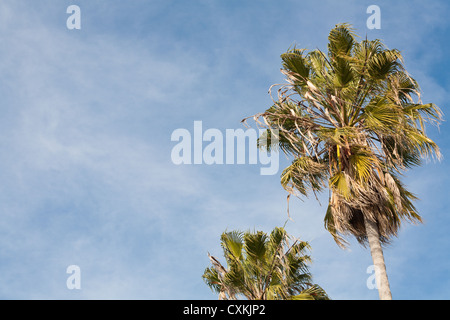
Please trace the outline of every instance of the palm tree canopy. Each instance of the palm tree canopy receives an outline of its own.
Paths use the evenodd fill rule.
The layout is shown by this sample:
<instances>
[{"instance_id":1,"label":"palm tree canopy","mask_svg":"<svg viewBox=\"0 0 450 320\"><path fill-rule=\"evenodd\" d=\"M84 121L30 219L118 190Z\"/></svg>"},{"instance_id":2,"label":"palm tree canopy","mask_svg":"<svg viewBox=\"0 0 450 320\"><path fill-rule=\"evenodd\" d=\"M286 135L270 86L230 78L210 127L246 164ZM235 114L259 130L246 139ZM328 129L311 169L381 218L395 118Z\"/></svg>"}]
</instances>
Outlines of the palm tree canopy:
<instances>
[{"instance_id":1,"label":"palm tree canopy","mask_svg":"<svg viewBox=\"0 0 450 320\"><path fill-rule=\"evenodd\" d=\"M282 172L281 181L284 188L292 194L303 196L322 191L326 188L330 189L329 202L324 221L326 227L339 245L345 245L344 236L354 235L361 244L366 244L367 240L364 224L364 217L378 224L380 241L385 244L391 237L396 235L402 221L422 222L412 202L417 198L400 182L400 176L405 170L420 165L423 158L440 158L439 147L426 134L425 127L427 123L438 125L442 119L442 112L435 104L421 102L419 84L406 72L400 51L388 48L379 40L358 40L351 26L347 24L339 24L330 31L327 54L318 49L308 52L304 49L293 48L281 55L282 63L281 72L286 76L287 84L278 85L277 95L272 106L263 113L253 116L258 123L267 128L265 142L260 147L270 149L271 134L277 129L280 150L294 158L293 163Z\"/></svg>"},{"instance_id":2,"label":"palm tree canopy","mask_svg":"<svg viewBox=\"0 0 450 320\"><path fill-rule=\"evenodd\" d=\"M288 299L311 300L328 299L327 295L323 289L317 285L311 284L311 275L308 270L308 264L311 260L310 256L305 253L310 248L307 242L296 240L291 244L289 242L290 238L283 228L275 228L269 236L262 231L252 232L248 231L244 233L239 231L226 232L221 235L221 244L227 265L227 269L215 258L209 255L213 266L206 269L203 275L203 279L210 288L219 294L220 299L237 299L240 295L250 300L269 300Z\"/></svg>"}]
</instances>

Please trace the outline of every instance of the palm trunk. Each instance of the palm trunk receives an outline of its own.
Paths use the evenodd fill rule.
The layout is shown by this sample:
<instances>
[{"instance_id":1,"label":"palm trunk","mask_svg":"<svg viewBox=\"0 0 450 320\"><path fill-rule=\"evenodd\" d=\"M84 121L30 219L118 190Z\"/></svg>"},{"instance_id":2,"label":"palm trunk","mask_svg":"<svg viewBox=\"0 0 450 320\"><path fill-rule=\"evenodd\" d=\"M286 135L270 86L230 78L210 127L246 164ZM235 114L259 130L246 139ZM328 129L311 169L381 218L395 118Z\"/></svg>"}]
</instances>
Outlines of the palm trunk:
<instances>
[{"instance_id":1,"label":"palm trunk","mask_svg":"<svg viewBox=\"0 0 450 320\"><path fill-rule=\"evenodd\" d=\"M392 300L392 297L388 280L384 258L380 240L379 239L379 233L377 223L364 217L364 221L369 244L372 258L375 268L375 274L380 300Z\"/></svg>"}]
</instances>

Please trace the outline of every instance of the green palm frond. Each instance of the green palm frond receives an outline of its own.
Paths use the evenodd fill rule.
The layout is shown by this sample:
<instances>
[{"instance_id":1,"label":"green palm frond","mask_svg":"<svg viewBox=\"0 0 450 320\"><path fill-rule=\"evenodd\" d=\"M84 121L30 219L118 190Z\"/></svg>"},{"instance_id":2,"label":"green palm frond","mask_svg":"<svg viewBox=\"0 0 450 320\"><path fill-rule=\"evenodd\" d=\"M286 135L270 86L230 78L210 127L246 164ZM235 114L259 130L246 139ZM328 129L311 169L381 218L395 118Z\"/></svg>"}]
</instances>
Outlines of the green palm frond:
<instances>
[{"instance_id":1,"label":"green palm frond","mask_svg":"<svg viewBox=\"0 0 450 320\"><path fill-rule=\"evenodd\" d=\"M289 297L289 300L329 300L328 296L326 293L320 286L315 285L304 290L298 294L294 296Z\"/></svg>"},{"instance_id":2,"label":"green palm frond","mask_svg":"<svg viewBox=\"0 0 450 320\"><path fill-rule=\"evenodd\" d=\"M298 190L302 195L307 195L308 191L320 192L326 185L326 165L316 161L310 157L304 156L305 157L300 157L294 160L290 166L283 170L281 177L281 183L284 188L289 191Z\"/></svg>"},{"instance_id":3,"label":"green palm frond","mask_svg":"<svg viewBox=\"0 0 450 320\"><path fill-rule=\"evenodd\" d=\"M350 171L355 178L361 183L367 183L370 179L373 173L373 169L376 167L379 167L378 160L377 158L370 149L371 148L360 146L355 146L351 148L349 159L349 164L352 170Z\"/></svg>"},{"instance_id":4,"label":"green palm frond","mask_svg":"<svg viewBox=\"0 0 450 320\"><path fill-rule=\"evenodd\" d=\"M368 130L375 132L381 132L389 135L392 131L397 129L401 111L398 106L393 103L387 99L378 97L373 98L363 110L362 117L366 126Z\"/></svg>"},{"instance_id":5,"label":"green palm frond","mask_svg":"<svg viewBox=\"0 0 450 320\"><path fill-rule=\"evenodd\" d=\"M292 83L296 85L303 86L307 83L305 79L308 79L310 71L310 67L308 63L303 54L304 50L300 50L295 48L281 55L282 62L283 68L286 73L287 77Z\"/></svg>"},{"instance_id":6,"label":"green palm frond","mask_svg":"<svg viewBox=\"0 0 450 320\"><path fill-rule=\"evenodd\" d=\"M367 63L367 71L369 75L371 80L383 80L387 79L389 75L395 72L402 70L403 68L402 64L397 60L401 59L401 55L399 51L394 49L395 50L384 49L386 50L372 54L370 58Z\"/></svg>"},{"instance_id":7,"label":"green palm frond","mask_svg":"<svg viewBox=\"0 0 450 320\"><path fill-rule=\"evenodd\" d=\"M350 200L352 196L352 190L348 177L344 172L340 171L330 178L330 187L331 187L333 191L337 193L346 199Z\"/></svg>"},{"instance_id":8,"label":"green palm frond","mask_svg":"<svg viewBox=\"0 0 450 320\"><path fill-rule=\"evenodd\" d=\"M221 239L221 244L224 250L228 253L227 257L232 260L238 261L242 258L243 238L243 233L238 231L234 231L230 232L227 232L222 234Z\"/></svg>"},{"instance_id":9,"label":"green palm frond","mask_svg":"<svg viewBox=\"0 0 450 320\"><path fill-rule=\"evenodd\" d=\"M328 38L329 42L328 46L330 58L334 58L339 57L343 55L348 55L352 49L355 43L355 39L356 33L355 35L354 30L349 24L343 23L345 24L340 24L336 25L336 27L331 30Z\"/></svg>"}]
</instances>

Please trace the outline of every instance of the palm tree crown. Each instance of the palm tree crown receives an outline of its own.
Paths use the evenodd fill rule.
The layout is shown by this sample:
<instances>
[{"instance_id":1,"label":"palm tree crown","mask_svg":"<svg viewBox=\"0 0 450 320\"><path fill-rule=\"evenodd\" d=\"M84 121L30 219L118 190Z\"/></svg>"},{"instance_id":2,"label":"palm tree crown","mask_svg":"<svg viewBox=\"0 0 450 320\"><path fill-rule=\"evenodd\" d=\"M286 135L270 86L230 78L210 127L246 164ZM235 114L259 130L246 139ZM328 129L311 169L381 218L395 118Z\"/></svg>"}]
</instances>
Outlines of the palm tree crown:
<instances>
[{"instance_id":1,"label":"palm tree crown","mask_svg":"<svg viewBox=\"0 0 450 320\"><path fill-rule=\"evenodd\" d=\"M380 243L385 243L397 234L402 220L417 222L422 221L412 202L417 198L400 182L400 176L406 169L420 165L422 158L440 157L439 148L425 133L425 123L439 124L442 118L441 110L432 103L421 104L419 84L406 72L400 51L386 48L380 40L359 40L349 24L340 24L330 31L327 55L318 49L308 52L304 49L292 48L282 55L282 72L286 77L288 84L278 85L278 93L273 105L263 113L255 116L258 122L267 128L267 143L260 147L269 148L272 129L278 129L279 148L295 160L282 172L281 181L284 188L292 194L307 196L310 191L316 193L326 188L330 191L328 208L324 219L326 228L333 236L337 243L344 246L346 242L343 236L352 235L364 246L367 242L365 220L375 223L378 228Z\"/></svg>"},{"instance_id":2,"label":"palm tree crown","mask_svg":"<svg viewBox=\"0 0 450 320\"><path fill-rule=\"evenodd\" d=\"M289 237L283 228L275 228L269 236L263 232L245 232L235 231L222 233L221 244L227 264L227 269L215 258L209 255L213 266L206 269L204 273L203 278L208 285L219 294L219 299L237 299L240 295L250 300L275 300L284 299L315 300L328 299L327 295L321 287L311 284L311 275L308 270L308 264L312 259L305 252L309 247L307 242L296 240L289 245Z\"/></svg>"}]
</instances>

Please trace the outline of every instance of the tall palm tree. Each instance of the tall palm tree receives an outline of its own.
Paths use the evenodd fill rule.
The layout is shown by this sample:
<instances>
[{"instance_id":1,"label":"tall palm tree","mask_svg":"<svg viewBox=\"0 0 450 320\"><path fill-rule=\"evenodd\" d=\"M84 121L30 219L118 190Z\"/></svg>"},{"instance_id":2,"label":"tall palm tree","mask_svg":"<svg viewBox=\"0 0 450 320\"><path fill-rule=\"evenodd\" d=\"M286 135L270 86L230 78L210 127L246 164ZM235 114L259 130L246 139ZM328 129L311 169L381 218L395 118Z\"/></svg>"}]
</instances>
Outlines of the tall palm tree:
<instances>
[{"instance_id":1,"label":"tall palm tree","mask_svg":"<svg viewBox=\"0 0 450 320\"><path fill-rule=\"evenodd\" d=\"M242 232L238 231L226 232L221 235L221 244L227 265L227 269L215 258L208 254L212 263L212 267L208 267L203 274L203 279L210 288L219 294L219 299L226 300L234 300L241 296L251 300L277 300L281 299L306 300L322 300L329 299L324 290L317 285L311 284L311 275L308 270L308 264L311 260L310 256L304 253L310 247L307 242L296 240L289 245L290 238L283 228L275 228L268 237L264 232Z\"/></svg>"},{"instance_id":2,"label":"tall palm tree","mask_svg":"<svg viewBox=\"0 0 450 320\"><path fill-rule=\"evenodd\" d=\"M421 102L419 84L406 72L400 50L389 49L379 40L358 40L351 26L347 24L339 24L329 32L327 54L318 49L308 52L304 49L293 48L281 55L282 63L281 72L286 76L287 84L274 86L278 87L278 93L273 105L263 113L253 116L258 124L267 128L265 139L261 139L260 147L270 149L272 136L277 128L278 147L294 160L281 174L281 184L291 194L303 196L329 189L329 201L324 220L325 226L340 246L347 246L346 236L352 235L364 246L369 244L376 272L380 299L392 299L383 256L382 246L396 236L402 221L421 222L421 218L413 204L416 197L406 189L400 180L400 175L409 168L420 165L423 158L440 157L439 148L425 133L426 122L438 125L442 119L442 113L435 104Z\"/></svg>"}]
</instances>

